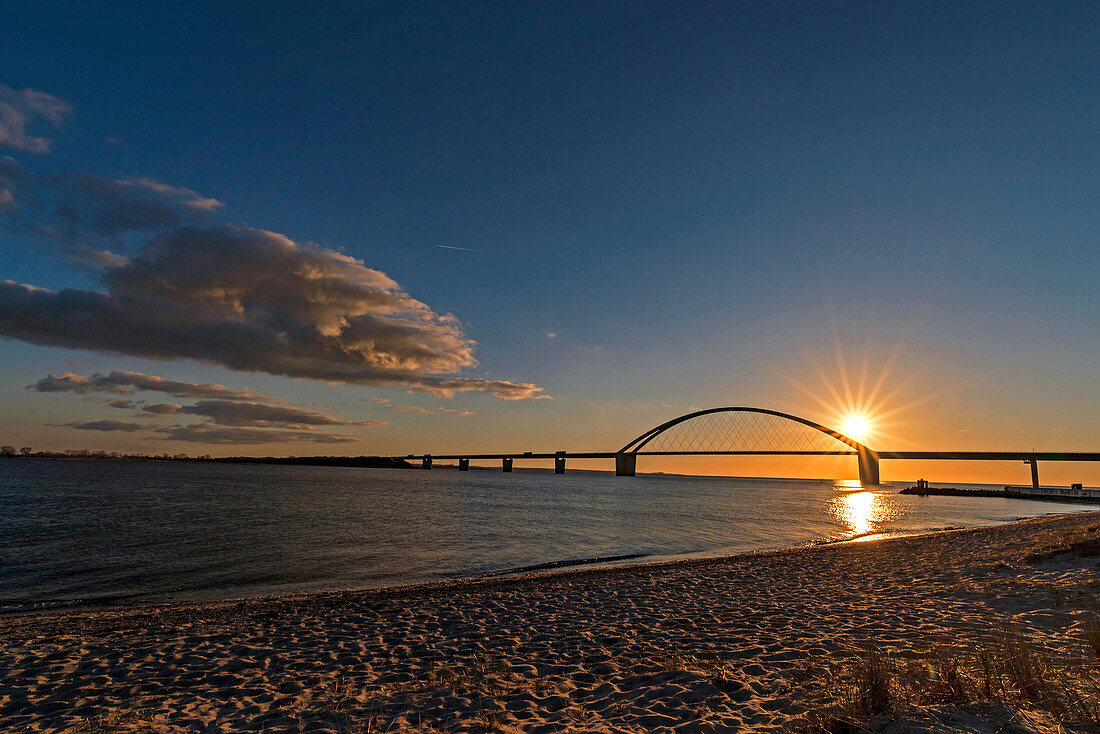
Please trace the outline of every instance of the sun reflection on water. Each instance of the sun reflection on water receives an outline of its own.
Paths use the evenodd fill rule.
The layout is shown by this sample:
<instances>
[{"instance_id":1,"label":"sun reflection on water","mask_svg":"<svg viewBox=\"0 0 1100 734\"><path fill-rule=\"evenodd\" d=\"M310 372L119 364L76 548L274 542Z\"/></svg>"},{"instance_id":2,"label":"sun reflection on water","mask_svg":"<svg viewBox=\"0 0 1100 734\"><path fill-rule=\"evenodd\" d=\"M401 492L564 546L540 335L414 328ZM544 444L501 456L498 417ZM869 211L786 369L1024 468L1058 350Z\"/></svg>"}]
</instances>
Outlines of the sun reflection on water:
<instances>
[{"instance_id":1,"label":"sun reflection on water","mask_svg":"<svg viewBox=\"0 0 1100 734\"><path fill-rule=\"evenodd\" d=\"M893 514L884 499L874 492L863 490L857 481L841 481L834 486L839 492L830 504L830 513L842 526L846 526L848 535L856 537L876 534L882 531L881 524Z\"/></svg>"}]
</instances>

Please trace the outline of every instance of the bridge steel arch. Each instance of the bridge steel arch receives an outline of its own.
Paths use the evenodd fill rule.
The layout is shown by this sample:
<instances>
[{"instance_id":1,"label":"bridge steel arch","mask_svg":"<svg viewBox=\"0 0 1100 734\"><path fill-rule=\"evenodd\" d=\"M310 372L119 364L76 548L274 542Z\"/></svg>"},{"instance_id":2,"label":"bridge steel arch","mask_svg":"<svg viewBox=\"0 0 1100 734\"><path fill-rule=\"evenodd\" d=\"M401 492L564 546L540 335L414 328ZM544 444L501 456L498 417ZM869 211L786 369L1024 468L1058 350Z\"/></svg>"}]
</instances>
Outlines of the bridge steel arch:
<instances>
[{"instance_id":1,"label":"bridge steel arch","mask_svg":"<svg viewBox=\"0 0 1100 734\"><path fill-rule=\"evenodd\" d=\"M647 453L641 450L655 438L671 428L704 415L726 412L738 412L764 414L795 422L819 431L850 447L853 451L827 452L788 452L792 454L855 454L858 458L859 478L862 486L880 484L879 456L867 446L835 430L810 420L790 414L768 409L743 406L733 406L707 409L683 415L652 428L625 445L616 454L616 474L620 476L635 476L637 455ZM775 454L784 452L747 452L731 450L699 452L705 454Z\"/></svg>"}]
</instances>

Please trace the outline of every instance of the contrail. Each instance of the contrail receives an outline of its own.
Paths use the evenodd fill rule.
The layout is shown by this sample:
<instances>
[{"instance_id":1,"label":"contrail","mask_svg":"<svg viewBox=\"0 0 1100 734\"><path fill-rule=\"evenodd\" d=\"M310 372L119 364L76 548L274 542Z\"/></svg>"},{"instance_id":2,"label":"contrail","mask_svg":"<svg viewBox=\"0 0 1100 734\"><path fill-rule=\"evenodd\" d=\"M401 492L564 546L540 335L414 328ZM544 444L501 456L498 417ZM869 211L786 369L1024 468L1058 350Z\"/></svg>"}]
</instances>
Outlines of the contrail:
<instances>
[{"instance_id":1,"label":"contrail","mask_svg":"<svg viewBox=\"0 0 1100 734\"><path fill-rule=\"evenodd\" d=\"M453 246L441 245L437 245L438 248L448 249L461 251L472 252L485 253L486 251L478 249L469 248Z\"/></svg>"}]
</instances>

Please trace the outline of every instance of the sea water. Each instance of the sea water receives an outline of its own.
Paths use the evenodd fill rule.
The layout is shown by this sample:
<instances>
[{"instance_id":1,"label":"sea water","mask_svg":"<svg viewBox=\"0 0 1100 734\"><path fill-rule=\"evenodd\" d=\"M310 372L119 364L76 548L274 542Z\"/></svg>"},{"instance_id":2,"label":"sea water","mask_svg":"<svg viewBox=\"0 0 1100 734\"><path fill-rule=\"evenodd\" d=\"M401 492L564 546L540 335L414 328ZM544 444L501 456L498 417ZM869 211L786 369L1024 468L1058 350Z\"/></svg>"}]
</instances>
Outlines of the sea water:
<instances>
[{"instance_id":1,"label":"sea water","mask_svg":"<svg viewBox=\"0 0 1100 734\"><path fill-rule=\"evenodd\" d=\"M1088 506L997 498L921 497L897 494L903 484L886 484L869 491L852 491L851 482L659 475L616 477L607 474L377 469L196 463L0 459L0 613L69 607L230 598L431 582L537 567L558 567L614 557L620 563L721 555L954 527L989 525L1037 515L1094 509Z\"/></svg>"}]
</instances>

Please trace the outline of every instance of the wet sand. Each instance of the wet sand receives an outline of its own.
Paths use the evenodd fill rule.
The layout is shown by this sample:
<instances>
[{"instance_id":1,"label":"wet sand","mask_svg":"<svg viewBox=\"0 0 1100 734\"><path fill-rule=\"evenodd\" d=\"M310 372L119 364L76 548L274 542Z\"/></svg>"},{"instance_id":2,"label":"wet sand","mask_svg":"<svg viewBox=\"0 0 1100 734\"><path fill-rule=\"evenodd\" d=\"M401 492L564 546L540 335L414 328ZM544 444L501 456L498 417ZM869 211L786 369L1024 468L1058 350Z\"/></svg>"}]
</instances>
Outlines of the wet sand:
<instances>
[{"instance_id":1,"label":"wet sand","mask_svg":"<svg viewBox=\"0 0 1100 734\"><path fill-rule=\"evenodd\" d=\"M942 645L964 646L1009 627L1037 636L1053 647L1078 645L1082 615L1100 608L1100 570L1094 557L1024 561L1026 554L1054 544L1067 534L1100 530L1100 512L1029 520L1001 526L694 561L553 573L399 589L0 618L0 727L5 730L164 731L569 731L786 731L812 705L823 683L813 673L816 663L858 654L868 646L890 654Z\"/></svg>"}]
</instances>

